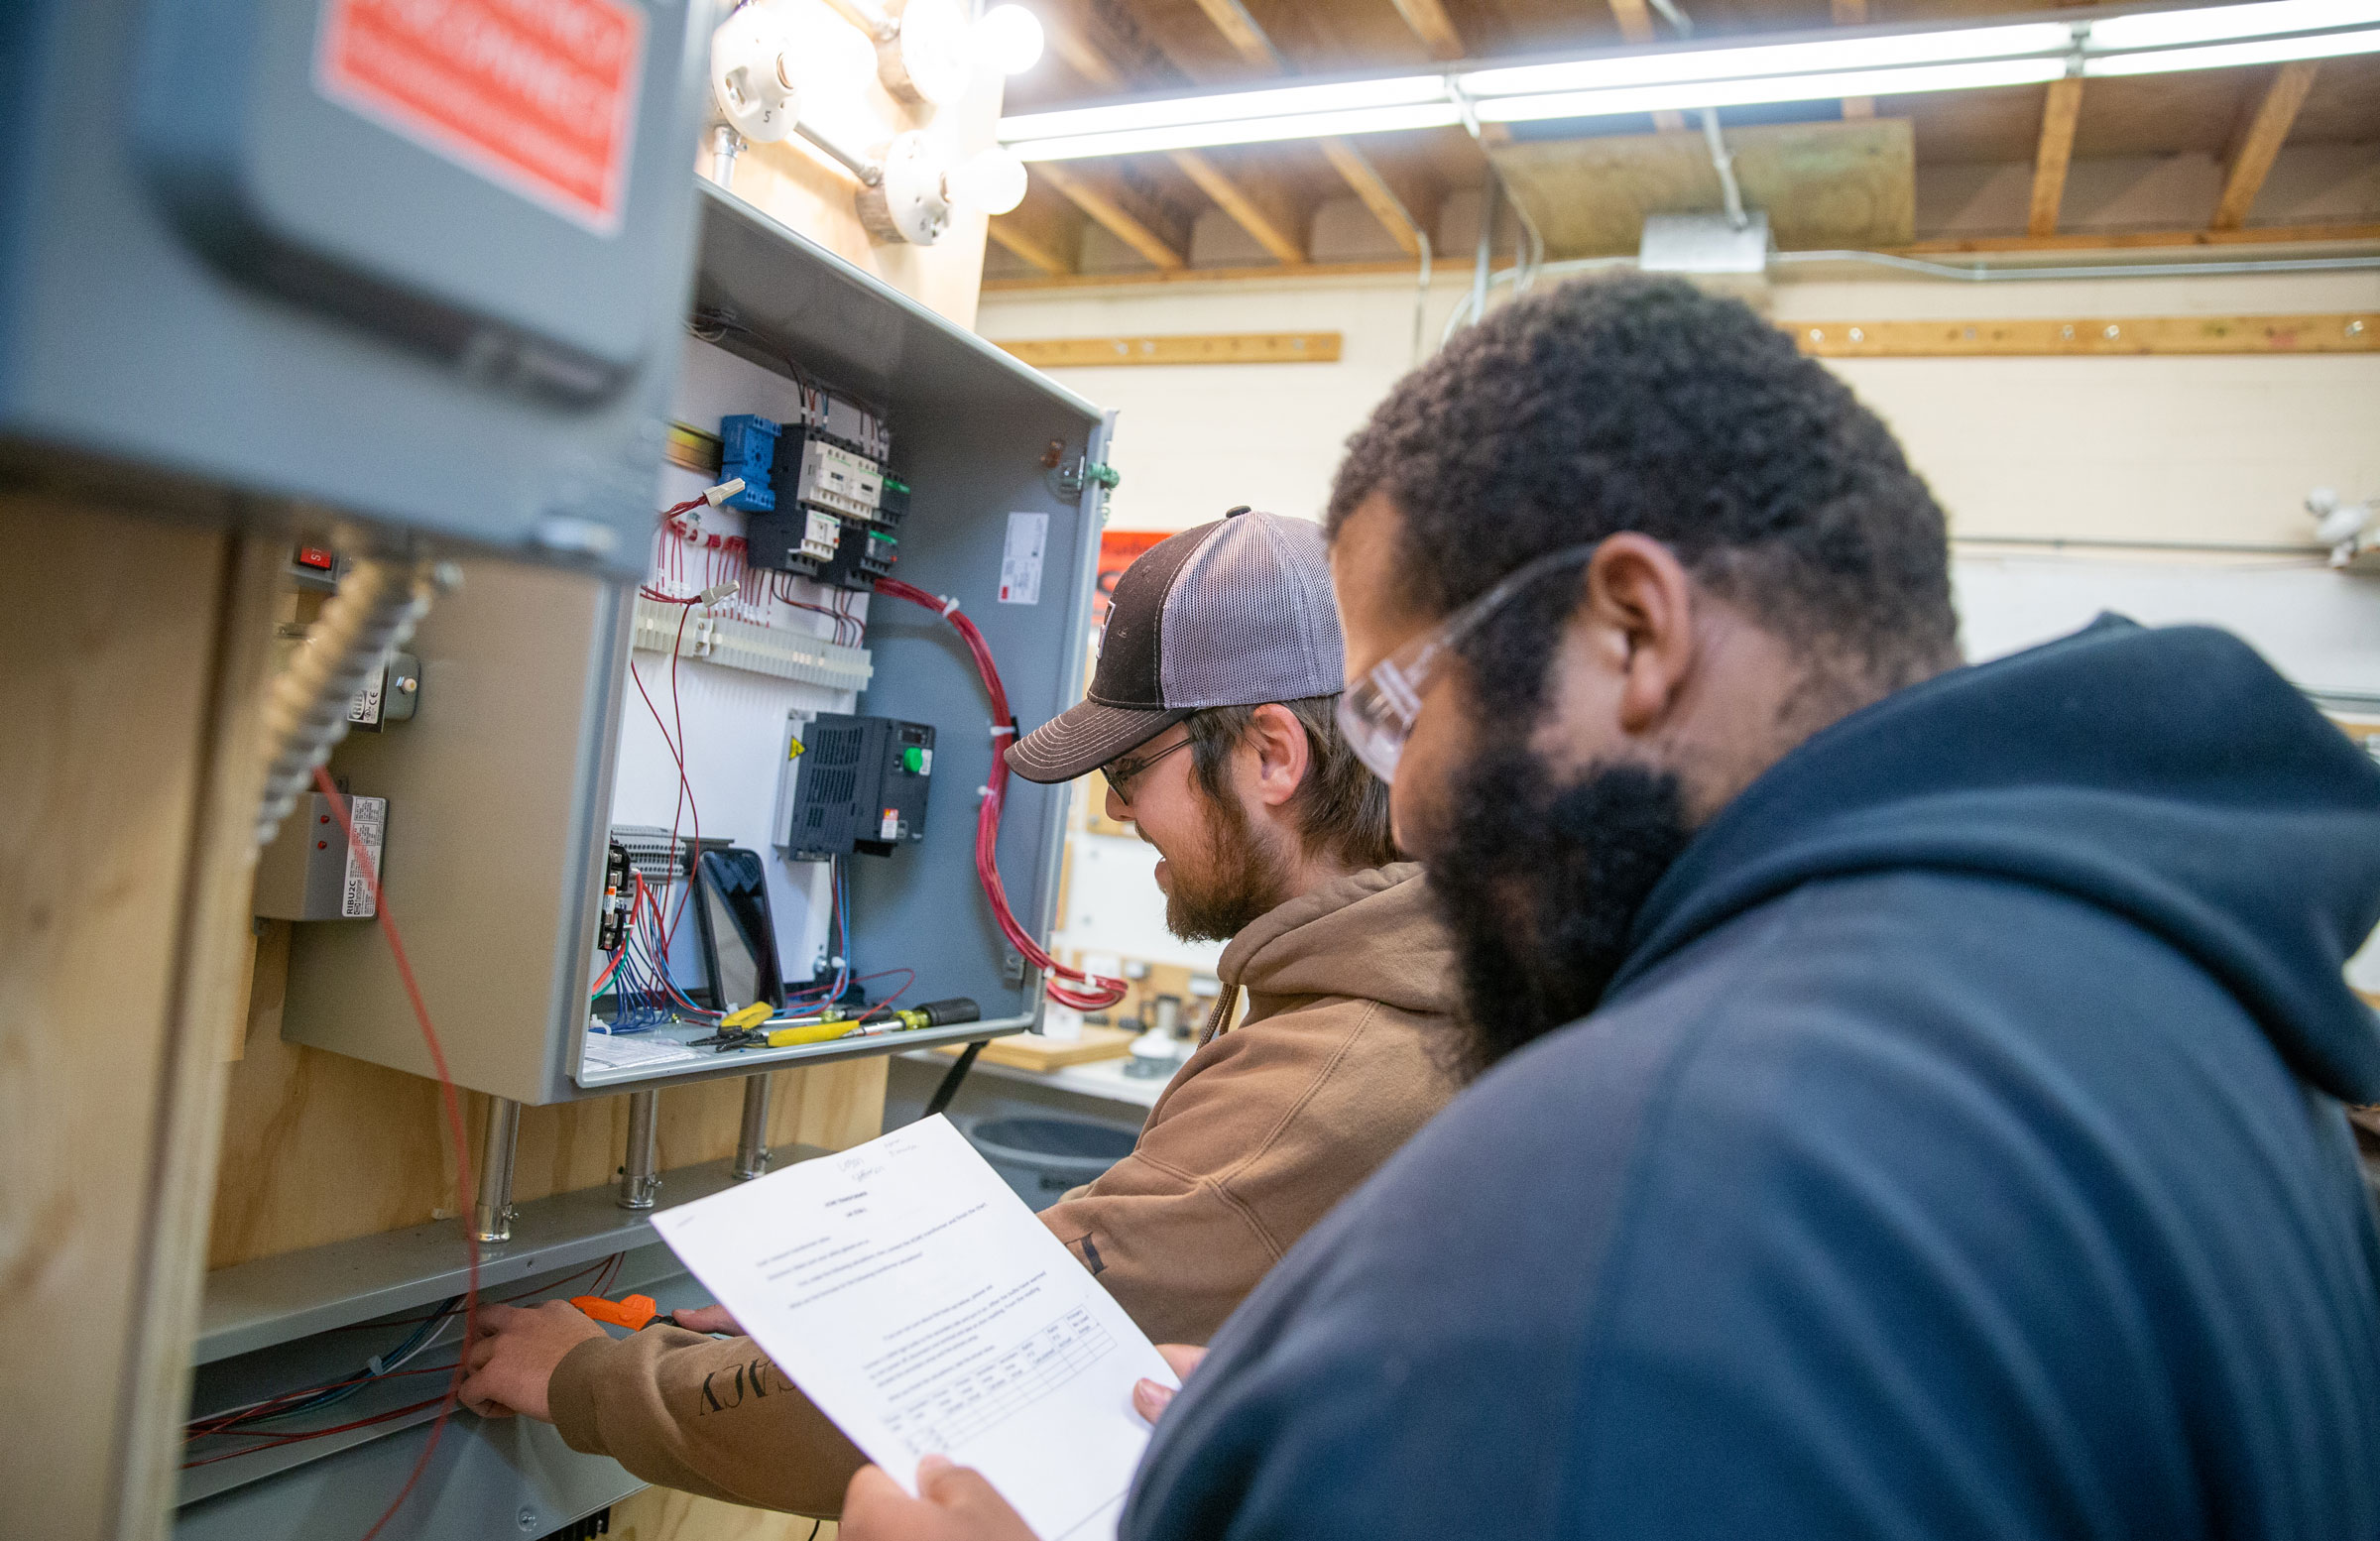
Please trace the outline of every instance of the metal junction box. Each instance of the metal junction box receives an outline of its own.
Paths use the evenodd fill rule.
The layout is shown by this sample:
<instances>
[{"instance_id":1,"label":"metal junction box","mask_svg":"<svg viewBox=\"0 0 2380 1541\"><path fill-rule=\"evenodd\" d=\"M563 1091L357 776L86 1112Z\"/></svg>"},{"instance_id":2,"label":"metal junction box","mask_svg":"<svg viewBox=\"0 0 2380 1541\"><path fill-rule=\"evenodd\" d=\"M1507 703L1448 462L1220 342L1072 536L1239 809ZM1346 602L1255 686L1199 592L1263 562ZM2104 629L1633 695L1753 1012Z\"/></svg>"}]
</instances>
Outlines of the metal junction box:
<instances>
[{"instance_id":1,"label":"metal junction box","mask_svg":"<svg viewBox=\"0 0 2380 1541\"><path fill-rule=\"evenodd\" d=\"M489 548L625 571L642 561L691 253L691 161L711 0L14 0L0 7L0 481L77 487L173 515L292 520L328 513Z\"/></svg>"},{"instance_id":2,"label":"metal junction box","mask_svg":"<svg viewBox=\"0 0 2380 1541\"><path fill-rule=\"evenodd\" d=\"M683 723L703 772L740 777L751 809L738 823L712 782L702 782L701 842L758 851L771 865L774 908L783 917L843 917L855 973L908 979L903 1002L973 998L983 1020L931 1031L952 1040L1037 1024L1042 990L1001 935L974 869L977 798L999 747L983 685L962 642L935 612L882 595L868 595L865 644L873 668L790 725L777 680L719 663L705 620L673 607L658 633L638 629L636 588L578 574L476 561L416 633L422 706L400 731L350 737L331 765L355 793L389 799L385 889L460 1085L537 1105L939 1041L931 1032L630 1064L637 1038L618 1038L620 1061L596 1066L588 1027L599 938L619 934L604 893L656 860L666 873L675 772L654 719L672 717L671 664L687 694ZM1097 407L707 183L701 188L696 307L737 324L698 357L739 390L795 389L785 363L881 412L909 501L900 529L898 576L930 593L955 597L984 633L1022 728L1032 728L1079 699L1103 509L1100 487L1063 479L1045 461L1105 460L1109 425ZM430 1067L385 945L369 926L331 921L295 930L284 1036L421 1075ZM780 818L790 730L806 744L833 715L885 724L879 780L861 819L847 857L799 867ZM1055 916L1068 788L1012 780L999 846L1000 870L1019 921L1045 936ZM1018 529L1040 533L1045 574L1031 600L1001 600L1003 563ZM679 402L693 428L715 430L725 415L767 408L722 387L706 409ZM812 951L794 937L779 953L796 981L810 977ZM848 899L826 902L828 873L839 872ZM697 487L715 468L669 473ZM628 867L609 861L615 839L627 840ZM698 385L690 356L680 395Z\"/></svg>"}]
</instances>

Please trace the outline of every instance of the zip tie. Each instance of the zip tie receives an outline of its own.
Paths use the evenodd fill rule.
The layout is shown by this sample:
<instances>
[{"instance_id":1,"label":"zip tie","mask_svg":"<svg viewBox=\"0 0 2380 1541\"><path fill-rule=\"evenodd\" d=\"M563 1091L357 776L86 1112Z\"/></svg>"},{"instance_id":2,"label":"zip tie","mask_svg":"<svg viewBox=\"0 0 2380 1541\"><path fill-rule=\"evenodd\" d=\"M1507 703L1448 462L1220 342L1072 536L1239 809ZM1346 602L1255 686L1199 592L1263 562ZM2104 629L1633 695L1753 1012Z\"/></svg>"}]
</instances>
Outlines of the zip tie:
<instances>
[{"instance_id":1,"label":"zip tie","mask_svg":"<svg viewBox=\"0 0 2380 1541\"><path fill-rule=\"evenodd\" d=\"M996 738L1002 735L1014 735L1017 731L1016 727L1012 724L995 725L990 730L991 736Z\"/></svg>"},{"instance_id":2,"label":"zip tie","mask_svg":"<svg viewBox=\"0 0 2380 1541\"><path fill-rule=\"evenodd\" d=\"M948 619L950 615L960 608L960 600L955 597L946 597L941 613L943 619Z\"/></svg>"}]
</instances>

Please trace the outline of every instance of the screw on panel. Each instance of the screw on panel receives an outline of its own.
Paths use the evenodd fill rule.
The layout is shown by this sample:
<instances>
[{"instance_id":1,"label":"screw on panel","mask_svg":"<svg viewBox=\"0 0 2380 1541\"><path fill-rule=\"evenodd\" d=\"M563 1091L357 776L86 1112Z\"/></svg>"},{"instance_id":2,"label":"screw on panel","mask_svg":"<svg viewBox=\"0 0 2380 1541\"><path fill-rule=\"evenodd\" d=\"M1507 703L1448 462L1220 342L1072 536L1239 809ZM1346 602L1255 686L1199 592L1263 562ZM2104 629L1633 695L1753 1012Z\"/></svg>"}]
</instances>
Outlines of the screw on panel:
<instances>
[{"instance_id":1,"label":"screw on panel","mask_svg":"<svg viewBox=\"0 0 2380 1541\"><path fill-rule=\"evenodd\" d=\"M537 1525L537 1516L535 1508L523 1507L517 1515L517 1527L524 1532L534 1532Z\"/></svg>"}]
</instances>

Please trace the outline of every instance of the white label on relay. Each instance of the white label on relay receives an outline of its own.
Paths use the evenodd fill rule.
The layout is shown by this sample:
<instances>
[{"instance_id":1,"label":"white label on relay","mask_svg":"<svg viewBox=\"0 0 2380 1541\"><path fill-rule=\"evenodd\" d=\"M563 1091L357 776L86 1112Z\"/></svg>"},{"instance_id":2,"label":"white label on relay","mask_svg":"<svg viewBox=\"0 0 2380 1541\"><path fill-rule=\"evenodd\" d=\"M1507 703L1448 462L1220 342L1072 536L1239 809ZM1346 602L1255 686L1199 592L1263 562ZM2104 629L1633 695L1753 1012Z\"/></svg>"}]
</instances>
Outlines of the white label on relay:
<instances>
[{"instance_id":1,"label":"white label on relay","mask_svg":"<svg viewBox=\"0 0 2380 1541\"><path fill-rule=\"evenodd\" d=\"M1010 516L998 597L1002 603L1037 606L1049 518L1045 513L1011 512Z\"/></svg>"},{"instance_id":2,"label":"white label on relay","mask_svg":"<svg viewBox=\"0 0 2380 1541\"><path fill-rule=\"evenodd\" d=\"M349 918L369 918L376 914L371 886L356 856L356 845L360 844L368 855L373 872L377 874L381 867L386 815L386 798L355 796L349 799L349 813L357 839L348 845L341 907L341 916Z\"/></svg>"}]
</instances>

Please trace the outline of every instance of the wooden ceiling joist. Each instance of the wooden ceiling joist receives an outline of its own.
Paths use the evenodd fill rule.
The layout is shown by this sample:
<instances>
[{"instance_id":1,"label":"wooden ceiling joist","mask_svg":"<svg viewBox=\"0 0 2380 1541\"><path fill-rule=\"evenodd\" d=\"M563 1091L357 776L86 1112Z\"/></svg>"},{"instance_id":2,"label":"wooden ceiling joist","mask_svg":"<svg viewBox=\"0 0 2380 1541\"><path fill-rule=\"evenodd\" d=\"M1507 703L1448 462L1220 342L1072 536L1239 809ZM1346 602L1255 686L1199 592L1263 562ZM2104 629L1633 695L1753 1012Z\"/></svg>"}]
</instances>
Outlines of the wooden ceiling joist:
<instances>
[{"instance_id":1,"label":"wooden ceiling joist","mask_svg":"<svg viewBox=\"0 0 2380 1541\"><path fill-rule=\"evenodd\" d=\"M1113 170L1094 169L1077 162L1046 162L1034 164L1033 174L1079 206L1083 212L1160 270L1184 269L1188 263L1189 239L1188 221L1143 191L1133 187Z\"/></svg>"},{"instance_id":2,"label":"wooden ceiling joist","mask_svg":"<svg viewBox=\"0 0 2380 1541\"><path fill-rule=\"evenodd\" d=\"M1615 23L1623 38L1632 45L1650 45L1658 39L1647 0L1607 0ZM1683 114L1677 111L1664 109L1650 114L1656 130L1662 132L1682 131L1686 126Z\"/></svg>"},{"instance_id":3,"label":"wooden ceiling joist","mask_svg":"<svg viewBox=\"0 0 2380 1541\"><path fill-rule=\"evenodd\" d=\"M1422 231L1435 211L1436 199L1417 186L1396 187L1374 167L1369 158L1345 139L1319 141L1324 156L1407 255L1419 256ZM1263 188L1241 187L1237 206L1214 192L1196 171L1182 169L1251 235L1284 263L1305 261L1305 226L1310 223L1311 208L1305 209L1294 241L1283 240L1277 220L1267 216L1282 206L1280 198L1267 198ZM1289 72L1291 66L1239 0L1196 0L1200 8L1246 64L1273 73ZM1300 254L1293 259L1280 254L1292 244ZM1438 0L1424 0L1434 10ZM1455 38L1450 21L1447 35ZM1461 40L1454 38L1458 56Z\"/></svg>"},{"instance_id":4,"label":"wooden ceiling joist","mask_svg":"<svg viewBox=\"0 0 2380 1541\"><path fill-rule=\"evenodd\" d=\"M1831 0L1832 19L1837 26L1864 26L1870 21L1867 0ZM1842 116L1847 120L1874 117L1874 100L1872 96L1843 97L1841 104Z\"/></svg>"},{"instance_id":5,"label":"wooden ceiling joist","mask_svg":"<svg viewBox=\"0 0 2380 1541\"><path fill-rule=\"evenodd\" d=\"M1078 207L1056 198L1029 198L1014 211L990 219L988 233L993 241L1045 274L1054 277L1077 273L1083 217Z\"/></svg>"},{"instance_id":6,"label":"wooden ceiling joist","mask_svg":"<svg viewBox=\"0 0 2380 1541\"><path fill-rule=\"evenodd\" d=\"M2230 161L2227 177L2211 224L2217 230L2241 229L2313 85L2318 67L2312 60L2282 64L2264 94Z\"/></svg>"},{"instance_id":7,"label":"wooden ceiling joist","mask_svg":"<svg viewBox=\"0 0 2380 1541\"><path fill-rule=\"evenodd\" d=\"M2065 76L2049 83L2036 157L2027 227L2030 237L2047 237L2056 233L2070 165L2082 98L2082 80L2078 76Z\"/></svg>"},{"instance_id":8,"label":"wooden ceiling joist","mask_svg":"<svg viewBox=\"0 0 2380 1541\"><path fill-rule=\"evenodd\" d=\"M1196 0L1197 4L1242 59L1255 67L1272 72L1286 72L1290 66L1240 0Z\"/></svg>"},{"instance_id":9,"label":"wooden ceiling joist","mask_svg":"<svg viewBox=\"0 0 2380 1541\"><path fill-rule=\"evenodd\" d=\"M1461 35L1440 0L1390 0L1397 12L1416 36L1436 59L1450 60L1463 59L1467 54Z\"/></svg>"},{"instance_id":10,"label":"wooden ceiling joist","mask_svg":"<svg viewBox=\"0 0 2380 1541\"><path fill-rule=\"evenodd\" d=\"M1284 265L1299 266L1308 260L1308 237L1313 209L1311 201L1282 178L1247 167L1228 175L1200 151L1172 152L1172 163L1268 253Z\"/></svg>"},{"instance_id":11,"label":"wooden ceiling joist","mask_svg":"<svg viewBox=\"0 0 2380 1541\"><path fill-rule=\"evenodd\" d=\"M1318 142L1319 148L1352 189L1409 258L1421 256L1423 232L1434 226L1438 200L1435 189L1415 179L1401 178L1394 182L1346 139L1328 139Z\"/></svg>"},{"instance_id":12,"label":"wooden ceiling joist","mask_svg":"<svg viewBox=\"0 0 2380 1541\"><path fill-rule=\"evenodd\" d=\"M1209 156L1197 151L1177 151L1167 157L1178 170L1276 260L1291 266L1307 260L1311 208L1277 178L1246 172L1228 173ZM1106 89L1124 91L1131 84L1131 75L1105 48L1069 26L1056 22L1048 27L1054 51L1077 72ZM1124 237L1140 249L1139 242Z\"/></svg>"}]
</instances>

